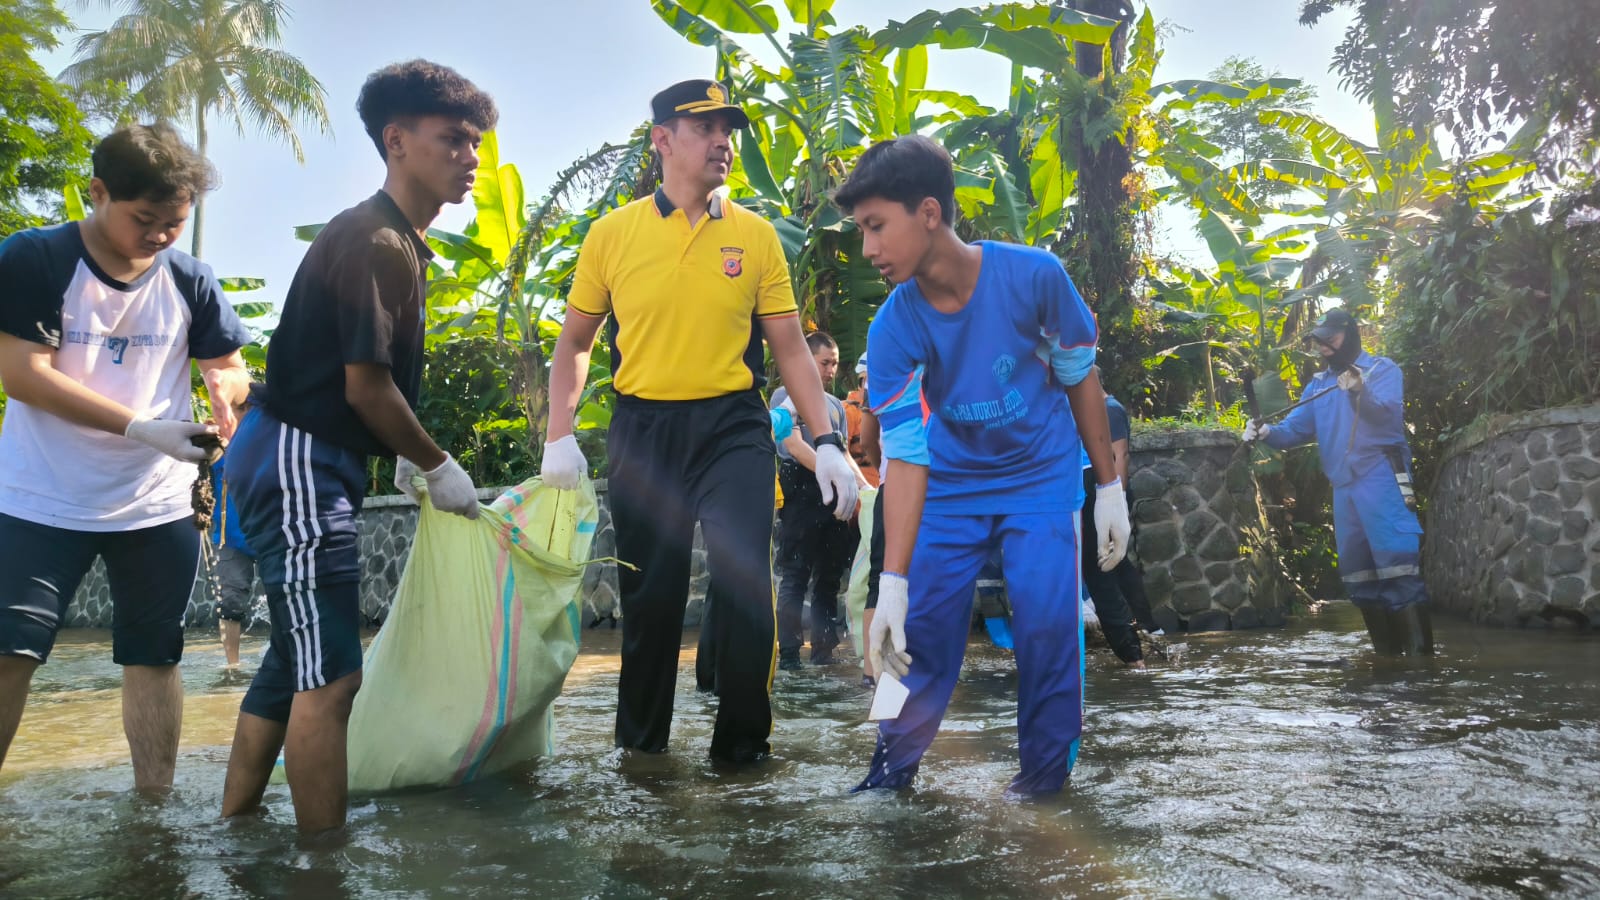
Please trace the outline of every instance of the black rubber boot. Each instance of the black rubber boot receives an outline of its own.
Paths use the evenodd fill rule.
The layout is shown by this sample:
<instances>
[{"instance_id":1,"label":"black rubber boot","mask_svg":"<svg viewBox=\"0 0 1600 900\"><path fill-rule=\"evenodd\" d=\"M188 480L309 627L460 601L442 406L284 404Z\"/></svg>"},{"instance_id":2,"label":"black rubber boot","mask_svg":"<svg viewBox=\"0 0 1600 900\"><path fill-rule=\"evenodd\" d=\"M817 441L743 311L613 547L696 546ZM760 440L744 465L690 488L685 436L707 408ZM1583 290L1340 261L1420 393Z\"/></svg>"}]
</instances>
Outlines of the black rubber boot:
<instances>
[{"instance_id":1,"label":"black rubber boot","mask_svg":"<svg viewBox=\"0 0 1600 900\"><path fill-rule=\"evenodd\" d=\"M1416 603L1397 611L1388 611L1384 614L1389 621L1397 646L1397 651L1410 655L1433 655L1434 645L1430 614L1425 603Z\"/></svg>"},{"instance_id":2,"label":"black rubber boot","mask_svg":"<svg viewBox=\"0 0 1600 900\"><path fill-rule=\"evenodd\" d=\"M1358 606L1369 634L1374 649L1378 654L1396 656L1401 655L1403 651L1398 635L1395 630L1396 624L1392 618L1393 614L1378 607Z\"/></svg>"}]
</instances>

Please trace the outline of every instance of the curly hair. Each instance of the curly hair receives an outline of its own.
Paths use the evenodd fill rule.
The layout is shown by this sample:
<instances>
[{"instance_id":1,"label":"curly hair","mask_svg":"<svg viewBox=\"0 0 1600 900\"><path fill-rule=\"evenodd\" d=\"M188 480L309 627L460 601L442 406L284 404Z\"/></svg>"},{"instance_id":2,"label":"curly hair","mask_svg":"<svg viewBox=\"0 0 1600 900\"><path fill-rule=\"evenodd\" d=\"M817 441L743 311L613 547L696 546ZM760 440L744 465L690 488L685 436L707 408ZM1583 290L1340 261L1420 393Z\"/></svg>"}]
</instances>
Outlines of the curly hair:
<instances>
[{"instance_id":1,"label":"curly hair","mask_svg":"<svg viewBox=\"0 0 1600 900\"><path fill-rule=\"evenodd\" d=\"M834 203L847 214L868 198L879 198L901 203L908 211L914 211L924 199L931 197L939 202L944 223L952 225L956 209L954 175L950 154L940 144L925 136L913 135L879 142L870 147L859 159L847 180L834 194Z\"/></svg>"},{"instance_id":2,"label":"curly hair","mask_svg":"<svg viewBox=\"0 0 1600 900\"><path fill-rule=\"evenodd\" d=\"M201 194L217 187L217 173L213 166L181 137L175 128L164 121L147 125L132 124L118 129L102 139L92 152L92 175L104 184L112 201L138 200L191 202Z\"/></svg>"},{"instance_id":3,"label":"curly hair","mask_svg":"<svg viewBox=\"0 0 1600 900\"><path fill-rule=\"evenodd\" d=\"M356 106L366 131L383 158L388 157L381 134L388 124L434 115L463 119L482 131L492 130L498 121L498 111L491 97L451 68L421 58L406 62L391 64L371 74L363 85Z\"/></svg>"}]
</instances>

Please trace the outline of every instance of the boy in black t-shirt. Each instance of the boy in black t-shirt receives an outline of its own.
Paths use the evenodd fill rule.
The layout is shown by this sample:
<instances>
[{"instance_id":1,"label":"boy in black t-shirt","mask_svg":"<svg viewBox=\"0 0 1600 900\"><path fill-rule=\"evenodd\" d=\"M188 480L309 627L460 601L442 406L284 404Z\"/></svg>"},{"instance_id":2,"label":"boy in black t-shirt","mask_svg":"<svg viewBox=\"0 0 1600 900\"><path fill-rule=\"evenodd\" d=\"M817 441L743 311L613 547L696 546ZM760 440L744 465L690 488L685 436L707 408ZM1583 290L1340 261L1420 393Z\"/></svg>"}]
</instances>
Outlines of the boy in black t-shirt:
<instances>
[{"instance_id":1,"label":"boy in black t-shirt","mask_svg":"<svg viewBox=\"0 0 1600 900\"><path fill-rule=\"evenodd\" d=\"M361 675L357 514L363 503L367 457L398 455L396 486L416 498L413 476L422 475L433 507L475 519L479 508L472 479L425 432L415 415L423 361L426 265L432 254L422 236L445 203L460 203L472 192L482 133L495 127L494 101L453 70L420 59L383 68L367 79L357 105L365 126L387 166L383 190L334 218L316 237L298 269L268 350L267 373L229 451L228 482L248 542L257 555L273 621L271 645L242 704L229 763L222 813L227 817L257 808L281 747L298 825L305 834L342 826L347 798L346 727Z\"/></svg>"}]
</instances>

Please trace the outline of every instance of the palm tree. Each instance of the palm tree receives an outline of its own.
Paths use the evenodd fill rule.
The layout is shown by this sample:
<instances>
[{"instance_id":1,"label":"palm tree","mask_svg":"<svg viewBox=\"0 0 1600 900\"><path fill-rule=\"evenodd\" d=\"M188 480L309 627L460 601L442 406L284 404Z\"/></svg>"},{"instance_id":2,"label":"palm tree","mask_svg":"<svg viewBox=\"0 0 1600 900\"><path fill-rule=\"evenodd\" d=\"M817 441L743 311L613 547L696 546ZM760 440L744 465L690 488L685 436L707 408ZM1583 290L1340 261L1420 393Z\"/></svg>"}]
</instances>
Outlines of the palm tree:
<instances>
[{"instance_id":1,"label":"palm tree","mask_svg":"<svg viewBox=\"0 0 1600 900\"><path fill-rule=\"evenodd\" d=\"M208 144L207 117L214 112L231 119L243 137L247 121L258 133L287 142L302 165L305 157L294 123L305 120L325 135L331 131L323 86L297 58L276 47L290 10L282 0L101 0L102 4L122 13L108 29L86 33L77 42L76 61L62 73L62 80L75 85L112 81L128 84L136 108L156 116L181 120L192 117L197 149L204 156ZM197 197L193 215L192 254L201 254L204 198Z\"/></svg>"}]
</instances>

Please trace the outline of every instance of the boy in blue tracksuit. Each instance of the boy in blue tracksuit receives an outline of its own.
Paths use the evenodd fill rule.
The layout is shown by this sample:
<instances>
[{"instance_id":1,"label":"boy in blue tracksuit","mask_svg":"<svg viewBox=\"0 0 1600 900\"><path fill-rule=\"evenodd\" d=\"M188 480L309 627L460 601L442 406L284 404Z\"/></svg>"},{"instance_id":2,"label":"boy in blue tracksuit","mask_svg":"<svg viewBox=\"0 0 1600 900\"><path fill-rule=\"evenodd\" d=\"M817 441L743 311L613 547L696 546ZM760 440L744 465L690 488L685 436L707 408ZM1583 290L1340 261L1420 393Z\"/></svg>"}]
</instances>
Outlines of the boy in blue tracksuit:
<instances>
[{"instance_id":1,"label":"boy in blue tracksuit","mask_svg":"<svg viewBox=\"0 0 1600 900\"><path fill-rule=\"evenodd\" d=\"M1282 450L1316 441L1324 472L1332 483L1338 567L1348 595L1362 613L1377 652L1391 655L1432 653L1432 637L1419 565L1421 526L1407 499L1411 456L1403 419L1403 373L1391 359L1369 355L1361 348L1358 324L1344 310L1329 311L1305 337L1318 348L1328 366L1308 383L1304 396L1316 398L1292 411L1279 425L1251 421L1242 437Z\"/></svg>"},{"instance_id":2,"label":"boy in blue tracksuit","mask_svg":"<svg viewBox=\"0 0 1600 900\"><path fill-rule=\"evenodd\" d=\"M1122 558L1129 533L1126 503L1114 469L1102 388L1093 373L1096 323L1057 259L1041 250L1000 243L965 244L953 229L954 183L949 154L928 138L913 136L879 143L866 152L835 199L863 231L865 255L895 287L868 331L869 382L893 490L886 496L884 569L869 639L885 677L900 677L910 694L898 718L883 723L869 773L856 790L903 787L911 782L948 705L962 663L977 574L995 546L1001 548L1011 604L1019 687L1020 770L1010 789L1025 796L1060 790L1075 761L1082 724L1082 667L1078 538L1080 434L1098 478L1099 564L1108 570Z\"/></svg>"}]
</instances>

